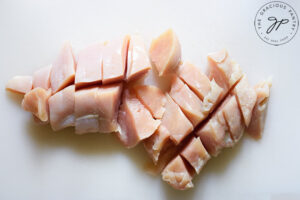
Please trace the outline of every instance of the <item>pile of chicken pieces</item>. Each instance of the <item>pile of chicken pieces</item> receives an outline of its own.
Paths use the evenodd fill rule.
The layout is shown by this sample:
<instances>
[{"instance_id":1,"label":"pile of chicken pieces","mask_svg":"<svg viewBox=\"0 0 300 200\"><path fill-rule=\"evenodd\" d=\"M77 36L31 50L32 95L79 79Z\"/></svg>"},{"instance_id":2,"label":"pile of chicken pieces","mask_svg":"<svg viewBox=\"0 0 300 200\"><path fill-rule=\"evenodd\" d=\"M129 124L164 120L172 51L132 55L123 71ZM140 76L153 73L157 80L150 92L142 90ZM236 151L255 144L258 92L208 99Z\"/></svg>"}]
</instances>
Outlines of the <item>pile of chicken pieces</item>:
<instances>
[{"instance_id":1,"label":"pile of chicken pieces","mask_svg":"<svg viewBox=\"0 0 300 200\"><path fill-rule=\"evenodd\" d=\"M119 139L126 148L134 148L137 144L142 143L156 167L157 172L161 173L162 179L175 188L182 190L193 187L192 178L199 173L211 156L217 157L223 148L233 147L240 139L245 131L258 140L262 135L271 85L271 80L263 81L252 87L237 63L230 58L226 49L208 55L208 65L207 72L203 73L200 69L191 63L181 59L181 47L177 37L173 30L169 29L153 40L149 50L146 50L143 38L139 35L128 35L115 40L91 45L81 50L75 57L70 43L65 43L56 59L53 63L38 70L31 76L15 76L6 84L6 89L13 92L24 94L22 105L23 109L32 113L35 120L42 124L50 124L54 132L68 127L75 127L75 133L80 134L95 132L116 134ZM157 86L140 84L138 80L142 79L153 67L159 78L169 77L170 85L169 91L164 91Z\"/></svg>"}]
</instances>

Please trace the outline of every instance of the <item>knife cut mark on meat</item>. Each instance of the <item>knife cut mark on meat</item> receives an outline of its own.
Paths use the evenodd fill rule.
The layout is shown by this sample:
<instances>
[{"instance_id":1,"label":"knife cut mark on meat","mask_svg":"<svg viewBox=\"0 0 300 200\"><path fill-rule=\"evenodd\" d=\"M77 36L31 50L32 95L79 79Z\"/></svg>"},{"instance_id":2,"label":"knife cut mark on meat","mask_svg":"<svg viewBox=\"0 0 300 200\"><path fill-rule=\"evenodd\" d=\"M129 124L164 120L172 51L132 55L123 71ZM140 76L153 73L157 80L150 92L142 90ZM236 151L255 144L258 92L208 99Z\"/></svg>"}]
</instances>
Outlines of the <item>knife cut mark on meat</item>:
<instances>
[{"instance_id":1,"label":"knife cut mark on meat","mask_svg":"<svg viewBox=\"0 0 300 200\"><path fill-rule=\"evenodd\" d=\"M267 105L270 95L271 81L262 81L254 87L250 85L246 76L237 63L230 58L227 51L223 50L209 54L207 58L208 62L207 74L202 73L199 68L187 61L182 62L181 51L181 46L177 37L173 30L169 29L151 42L149 53L146 49L143 38L139 35L127 35L116 40L91 45L79 52L76 62L70 42L65 43L56 59L53 63L34 72L32 76L16 76L7 82L6 90L24 95L22 103L23 109L33 114L34 119L42 124L50 124L53 130L57 131L69 127L75 127L75 134L84 134L94 132L116 134L125 147L132 148L141 143L153 161L156 173L161 173L162 179L175 188L181 190L193 187L192 180L212 157L218 156L223 149L233 147L241 138L244 131L256 139L260 138L262 134L266 117ZM170 87L167 91L153 85L146 85L139 82L152 68L151 64L155 66L159 79L169 80Z\"/></svg>"}]
</instances>

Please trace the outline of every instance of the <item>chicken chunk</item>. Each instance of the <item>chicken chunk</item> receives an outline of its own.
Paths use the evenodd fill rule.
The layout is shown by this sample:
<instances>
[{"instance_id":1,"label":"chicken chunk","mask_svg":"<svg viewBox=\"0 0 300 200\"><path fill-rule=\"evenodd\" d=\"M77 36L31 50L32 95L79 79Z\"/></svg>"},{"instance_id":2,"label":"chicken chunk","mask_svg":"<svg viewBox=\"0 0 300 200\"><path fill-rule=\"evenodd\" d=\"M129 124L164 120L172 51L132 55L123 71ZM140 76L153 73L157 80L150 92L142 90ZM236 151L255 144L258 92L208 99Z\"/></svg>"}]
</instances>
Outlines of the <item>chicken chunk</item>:
<instances>
[{"instance_id":1,"label":"chicken chunk","mask_svg":"<svg viewBox=\"0 0 300 200\"><path fill-rule=\"evenodd\" d=\"M194 169L195 170L197 174L199 174L201 170L206 163L210 158L210 156L204 147L199 137L195 138L194 136L191 141L188 144L183 150L181 153L181 156L187 160Z\"/></svg>"},{"instance_id":2,"label":"chicken chunk","mask_svg":"<svg viewBox=\"0 0 300 200\"><path fill-rule=\"evenodd\" d=\"M146 74L151 68L151 64L148 56L148 52L146 51L144 42L141 36L137 35L133 35L130 39L128 51L127 64L127 69L126 80L129 81L136 79Z\"/></svg>"},{"instance_id":3,"label":"chicken chunk","mask_svg":"<svg viewBox=\"0 0 300 200\"><path fill-rule=\"evenodd\" d=\"M209 80L207 76L202 73L197 67L192 64L188 62L185 62L181 65L180 65L177 71L178 76L185 82L198 97L202 100L204 99L204 97L208 95L208 94L211 90L211 85Z\"/></svg>"},{"instance_id":4,"label":"chicken chunk","mask_svg":"<svg viewBox=\"0 0 300 200\"><path fill-rule=\"evenodd\" d=\"M154 86L148 85L136 85L134 88L134 89L136 93L137 97L151 113L155 119L160 119L162 118L165 111L166 98L164 93L158 88Z\"/></svg>"},{"instance_id":5,"label":"chicken chunk","mask_svg":"<svg viewBox=\"0 0 300 200\"><path fill-rule=\"evenodd\" d=\"M159 76L161 76L165 75L169 73L175 72L176 68L177 68L181 61L181 47L177 37L172 29L170 29L165 32L152 41L151 46L149 52L151 61L155 64L153 65L155 66Z\"/></svg>"},{"instance_id":6,"label":"chicken chunk","mask_svg":"<svg viewBox=\"0 0 300 200\"><path fill-rule=\"evenodd\" d=\"M231 137L235 143L236 142L239 141L243 133L245 127L239 107L235 96L234 95L230 97L229 98L229 99L226 105L225 105L223 109L223 113L229 129L231 136Z\"/></svg>"},{"instance_id":7,"label":"chicken chunk","mask_svg":"<svg viewBox=\"0 0 300 200\"><path fill-rule=\"evenodd\" d=\"M211 88L211 89L209 93L204 97L203 104L203 111L205 114L206 115L212 112L213 110L218 104L222 99L222 98L224 95L224 89L219 86L215 81L214 79L210 82Z\"/></svg>"},{"instance_id":8,"label":"chicken chunk","mask_svg":"<svg viewBox=\"0 0 300 200\"><path fill-rule=\"evenodd\" d=\"M7 90L13 92L17 93L24 94L28 92L32 89L32 77L30 76L15 76L7 82L6 87Z\"/></svg>"},{"instance_id":9,"label":"chicken chunk","mask_svg":"<svg viewBox=\"0 0 300 200\"><path fill-rule=\"evenodd\" d=\"M50 122L51 126L54 131L60 130L67 127L76 125L75 124L75 117L74 113L75 99L75 86L71 85L56 93L52 96L49 98L48 103L49 101Z\"/></svg>"},{"instance_id":10,"label":"chicken chunk","mask_svg":"<svg viewBox=\"0 0 300 200\"><path fill-rule=\"evenodd\" d=\"M256 139L262 138L261 137L264 128L265 120L267 109L268 102L270 94L270 89L272 85L271 80L267 80L260 83L255 86L255 92L256 90L257 98L256 103L252 112L252 116L251 121L246 131L249 135Z\"/></svg>"},{"instance_id":11,"label":"chicken chunk","mask_svg":"<svg viewBox=\"0 0 300 200\"><path fill-rule=\"evenodd\" d=\"M40 87L46 90L48 90L50 87L50 75L52 67L52 65L48 65L48 66L43 67L35 72L34 71L33 78L33 88L37 88Z\"/></svg>"},{"instance_id":12,"label":"chicken chunk","mask_svg":"<svg viewBox=\"0 0 300 200\"><path fill-rule=\"evenodd\" d=\"M65 43L60 52L58 56L52 65L52 67L50 75L50 80L52 92L53 94L63 89L74 82L75 74L75 62L73 53L71 45L68 41L67 43Z\"/></svg>"},{"instance_id":13,"label":"chicken chunk","mask_svg":"<svg viewBox=\"0 0 300 200\"><path fill-rule=\"evenodd\" d=\"M121 39L110 41L105 45L105 47L103 51L103 57L102 78L102 82L103 84L107 84L124 80L127 62L127 58L128 46L130 38L129 36L126 36Z\"/></svg>"},{"instance_id":14,"label":"chicken chunk","mask_svg":"<svg viewBox=\"0 0 300 200\"><path fill-rule=\"evenodd\" d=\"M38 87L26 93L22 102L22 105L23 109L30 112L42 122L48 122L49 118L49 111L48 104L48 100L51 95L51 90L46 90L43 88Z\"/></svg>"},{"instance_id":15,"label":"chicken chunk","mask_svg":"<svg viewBox=\"0 0 300 200\"><path fill-rule=\"evenodd\" d=\"M191 122L195 128L205 117L203 113L203 107L202 102L180 79L176 76L174 76L172 80L171 87L169 94L175 102L179 105L183 112Z\"/></svg>"},{"instance_id":16,"label":"chicken chunk","mask_svg":"<svg viewBox=\"0 0 300 200\"><path fill-rule=\"evenodd\" d=\"M97 43L92 45L91 45L81 51L78 55L77 67L75 77L75 82L76 88L89 85L98 84L101 82L102 78L102 55L104 47L104 43Z\"/></svg>"},{"instance_id":17,"label":"chicken chunk","mask_svg":"<svg viewBox=\"0 0 300 200\"><path fill-rule=\"evenodd\" d=\"M227 126L223 113L223 109L229 100L229 98L226 98L220 107L214 112L212 117L201 127L197 130L195 132L196 135L199 136L205 148L209 154L213 156L217 156L224 147L232 147L234 143L231 137L228 126Z\"/></svg>"},{"instance_id":18,"label":"chicken chunk","mask_svg":"<svg viewBox=\"0 0 300 200\"><path fill-rule=\"evenodd\" d=\"M136 97L133 91L125 90L122 100L122 103L120 107L118 118L118 122L120 126L120 129L117 135L121 141L126 147L131 148L137 145L140 141L145 139L151 136L156 130L160 124L160 120L154 120L151 114L144 106Z\"/></svg>"},{"instance_id":19,"label":"chicken chunk","mask_svg":"<svg viewBox=\"0 0 300 200\"><path fill-rule=\"evenodd\" d=\"M230 59L226 50L221 50L221 51L213 53L211 53L208 57L208 75L210 80L214 79L219 86L223 88L226 92L240 80L243 74L238 64Z\"/></svg>"},{"instance_id":20,"label":"chicken chunk","mask_svg":"<svg viewBox=\"0 0 300 200\"><path fill-rule=\"evenodd\" d=\"M251 119L252 113L253 108L254 108L257 96L255 91L254 88L249 85L248 80L245 75L236 86L233 91L233 92L236 96L238 101L238 103L242 112L242 115L246 125L247 127L249 124Z\"/></svg>"},{"instance_id":21,"label":"chicken chunk","mask_svg":"<svg viewBox=\"0 0 300 200\"><path fill-rule=\"evenodd\" d=\"M176 189L183 190L194 187L193 186L192 179L193 178L193 174L190 173L188 169L188 168L184 162L184 160L178 155L166 166L162 173L162 179L167 182L173 187Z\"/></svg>"}]
</instances>

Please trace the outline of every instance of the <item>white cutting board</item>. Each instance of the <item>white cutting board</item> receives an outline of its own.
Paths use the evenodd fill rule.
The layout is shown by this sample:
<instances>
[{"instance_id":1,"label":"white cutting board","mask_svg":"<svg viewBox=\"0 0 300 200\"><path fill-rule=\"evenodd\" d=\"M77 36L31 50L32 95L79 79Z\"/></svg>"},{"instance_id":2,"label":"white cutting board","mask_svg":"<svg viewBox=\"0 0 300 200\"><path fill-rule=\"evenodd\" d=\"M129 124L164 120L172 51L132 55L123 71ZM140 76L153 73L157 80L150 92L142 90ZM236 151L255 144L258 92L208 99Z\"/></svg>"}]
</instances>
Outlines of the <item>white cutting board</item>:
<instances>
[{"instance_id":1,"label":"white cutting board","mask_svg":"<svg viewBox=\"0 0 300 200\"><path fill-rule=\"evenodd\" d=\"M206 199L300 199L300 162L299 158L300 148L299 114L300 110L300 35L299 31L289 43L279 46L273 46L265 43L257 35L254 28L254 19L257 11L266 1L179 1L174 0L166 1L157 0L153 1L130 0L124 1L101 1L19 0L0 0L0 149L0 199L6 200L15 199L73 199L105 199L138 199ZM149 161L142 145L128 151L112 135L92 134L76 136L71 128L54 134L48 126L44 127L34 123L30 114L22 110L20 106L21 98L4 91L5 84L14 75L31 74L34 70L53 62L64 40L70 40L76 49L96 41L112 39L127 33L140 33L148 39L156 36L169 27L173 28L178 35L182 46L183 58L205 68L206 54L226 47L230 54L241 66L252 84L269 76L274 77L264 135L259 142L245 136L235 148L226 150L218 157L210 160L199 176L194 179L195 188L187 191L176 191L156 177L147 174L144 169L145 163ZM290 0L286 1L300 14L300 1Z\"/></svg>"}]
</instances>

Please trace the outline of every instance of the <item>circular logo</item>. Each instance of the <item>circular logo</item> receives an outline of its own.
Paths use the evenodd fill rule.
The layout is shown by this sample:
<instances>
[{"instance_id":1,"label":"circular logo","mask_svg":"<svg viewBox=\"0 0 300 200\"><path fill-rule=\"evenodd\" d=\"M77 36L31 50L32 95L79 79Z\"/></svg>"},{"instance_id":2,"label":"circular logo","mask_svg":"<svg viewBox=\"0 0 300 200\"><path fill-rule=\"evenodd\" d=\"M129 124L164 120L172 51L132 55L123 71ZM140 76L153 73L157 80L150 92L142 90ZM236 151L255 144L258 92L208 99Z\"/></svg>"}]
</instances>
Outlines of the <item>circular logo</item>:
<instances>
[{"instance_id":1,"label":"circular logo","mask_svg":"<svg viewBox=\"0 0 300 200\"><path fill-rule=\"evenodd\" d=\"M279 1L274 1L267 3L260 8L257 13L255 17L254 24L257 35L265 42L272 45L278 46L286 43L290 41L296 34L299 26L299 22L298 17L295 11L291 6L286 3Z\"/></svg>"}]
</instances>

